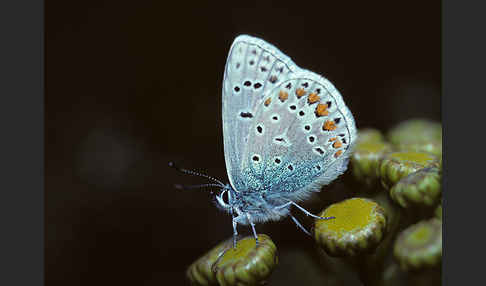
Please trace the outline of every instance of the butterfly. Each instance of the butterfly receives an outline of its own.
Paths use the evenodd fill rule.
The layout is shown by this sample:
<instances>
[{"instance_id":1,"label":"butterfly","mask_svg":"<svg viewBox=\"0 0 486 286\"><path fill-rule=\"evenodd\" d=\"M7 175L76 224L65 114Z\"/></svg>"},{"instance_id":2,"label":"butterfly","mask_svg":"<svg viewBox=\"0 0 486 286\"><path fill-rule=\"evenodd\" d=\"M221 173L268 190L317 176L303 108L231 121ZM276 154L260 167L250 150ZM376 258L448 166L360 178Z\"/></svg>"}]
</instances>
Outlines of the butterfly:
<instances>
[{"instance_id":1,"label":"butterfly","mask_svg":"<svg viewBox=\"0 0 486 286\"><path fill-rule=\"evenodd\" d=\"M277 221L288 216L306 233L310 234L289 211L293 206L308 215L320 219L328 219L332 217L320 217L312 214L297 203L305 200L335 179L347 169L350 154L357 137L357 131L354 119L338 91L331 82L314 72L300 68L287 56L274 46L261 39L247 35L239 35L233 41L226 62L222 87L222 113L224 152L229 184L224 184L220 181L209 176L171 165L183 172L206 177L216 183L201 185L219 188L219 192L215 197L216 206L232 215L233 236L234 246L238 235L237 224L250 225L257 244L258 240L255 224L270 221Z\"/></svg>"}]
</instances>

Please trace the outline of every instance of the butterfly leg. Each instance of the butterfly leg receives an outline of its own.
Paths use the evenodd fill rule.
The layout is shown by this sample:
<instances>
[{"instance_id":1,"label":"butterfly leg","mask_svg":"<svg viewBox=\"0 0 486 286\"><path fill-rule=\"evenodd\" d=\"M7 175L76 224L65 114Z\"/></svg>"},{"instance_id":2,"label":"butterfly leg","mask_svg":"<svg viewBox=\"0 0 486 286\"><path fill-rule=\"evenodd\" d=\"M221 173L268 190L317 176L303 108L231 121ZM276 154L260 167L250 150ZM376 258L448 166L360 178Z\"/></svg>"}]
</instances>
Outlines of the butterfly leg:
<instances>
[{"instance_id":1,"label":"butterfly leg","mask_svg":"<svg viewBox=\"0 0 486 286\"><path fill-rule=\"evenodd\" d=\"M311 236L312 236L311 233L304 228L295 217L290 214L291 219L292 219L297 226L308 235Z\"/></svg>"},{"instance_id":2,"label":"butterfly leg","mask_svg":"<svg viewBox=\"0 0 486 286\"><path fill-rule=\"evenodd\" d=\"M233 245L235 249L236 247L238 233L237 230L237 222L234 216L232 220L233 230Z\"/></svg>"},{"instance_id":3,"label":"butterfly leg","mask_svg":"<svg viewBox=\"0 0 486 286\"><path fill-rule=\"evenodd\" d=\"M256 244L258 247L258 237L255 229L255 225L251 219L251 217L249 213L246 213L246 218L247 216L248 221L251 226L255 239Z\"/></svg>"},{"instance_id":4,"label":"butterfly leg","mask_svg":"<svg viewBox=\"0 0 486 286\"><path fill-rule=\"evenodd\" d=\"M274 207L276 208L274 209L277 209L284 208L290 205L292 205L292 202L289 202L282 205Z\"/></svg>"},{"instance_id":5,"label":"butterfly leg","mask_svg":"<svg viewBox=\"0 0 486 286\"><path fill-rule=\"evenodd\" d=\"M293 201L289 201L289 202L284 204L280 206L274 207L277 208L282 208L286 207L290 205L293 205L299 209L303 212L308 216L314 217L314 218L326 220L329 219L333 219L336 217L321 217L313 214L308 211L294 202Z\"/></svg>"}]
</instances>

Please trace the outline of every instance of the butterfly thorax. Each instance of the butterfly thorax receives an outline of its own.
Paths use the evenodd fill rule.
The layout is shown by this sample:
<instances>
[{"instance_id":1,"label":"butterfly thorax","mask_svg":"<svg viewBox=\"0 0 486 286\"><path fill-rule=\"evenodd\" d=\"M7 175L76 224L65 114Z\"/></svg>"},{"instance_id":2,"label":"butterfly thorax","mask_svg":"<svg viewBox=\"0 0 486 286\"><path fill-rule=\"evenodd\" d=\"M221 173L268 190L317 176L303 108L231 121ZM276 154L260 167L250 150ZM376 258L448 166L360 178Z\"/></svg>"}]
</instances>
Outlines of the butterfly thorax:
<instances>
[{"instance_id":1,"label":"butterfly thorax","mask_svg":"<svg viewBox=\"0 0 486 286\"><path fill-rule=\"evenodd\" d=\"M242 224L249 224L246 216L247 212L252 218L256 222L277 221L285 217L289 214L289 207L276 208L284 203L266 198L265 193L260 192L244 191L237 192L232 190L234 198L233 197L232 206L234 211L237 216L236 221Z\"/></svg>"}]
</instances>

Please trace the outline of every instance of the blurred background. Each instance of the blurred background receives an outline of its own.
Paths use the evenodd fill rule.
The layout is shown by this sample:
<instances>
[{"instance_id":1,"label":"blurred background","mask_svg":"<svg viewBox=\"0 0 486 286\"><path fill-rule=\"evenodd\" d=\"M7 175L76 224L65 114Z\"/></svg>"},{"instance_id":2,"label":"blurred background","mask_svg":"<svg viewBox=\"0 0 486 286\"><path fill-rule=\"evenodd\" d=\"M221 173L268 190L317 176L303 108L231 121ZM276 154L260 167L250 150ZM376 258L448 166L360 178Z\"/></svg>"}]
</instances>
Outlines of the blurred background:
<instances>
[{"instance_id":1,"label":"blurred background","mask_svg":"<svg viewBox=\"0 0 486 286\"><path fill-rule=\"evenodd\" d=\"M142 285L185 285L184 271L195 259L232 234L231 217L214 208L208 190L181 191L174 188L173 183L205 183L203 179L186 176L166 167L169 160L175 161L181 166L202 171L227 182L223 149L221 112L221 92L224 66L229 48L235 36L245 33L260 37L275 45L294 60L297 65L325 76L336 86L354 115L358 128L373 127L385 131L402 120L418 117L441 121L441 1L292 1L189 2L185 1L69 1L49 0L45 7L46 49L45 142L46 176L45 251L46 285ZM295 260L312 261L313 241L288 220L257 226L257 231L271 236L278 248L281 262L269 285L312 285L322 273L311 266L305 267L307 274L295 269ZM305 207L316 212L343 195L342 178L330 186ZM306 227L312 226L312 219L298 216ZM240 233L249 234L249 229L240 225ZM352 277L343 284L356 285Z\"/></svg>"}]
</instances>

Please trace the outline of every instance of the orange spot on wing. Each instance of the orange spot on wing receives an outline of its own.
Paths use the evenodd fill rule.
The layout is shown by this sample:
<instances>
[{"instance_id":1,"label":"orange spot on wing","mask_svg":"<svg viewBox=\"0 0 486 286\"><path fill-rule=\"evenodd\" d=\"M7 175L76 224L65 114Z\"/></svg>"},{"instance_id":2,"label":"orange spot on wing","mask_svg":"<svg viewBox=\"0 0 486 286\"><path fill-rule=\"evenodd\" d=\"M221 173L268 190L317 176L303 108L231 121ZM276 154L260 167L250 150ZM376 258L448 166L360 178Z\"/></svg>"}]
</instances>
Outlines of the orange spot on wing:
<instances>
[{"instance_id":1,"label":"orange spot on wing","mask_svg":"<svg viewBox=\"0 0 486 286\"><path fill-rule=\"evenodd\" d=\"M306 94L305 90L300 88L297 88L295 92L298 98L300 98Z\"/></svg>"},{"instance_id":2,"label":"orange spot on wing","mask_svg":"<svg viewBox=\"0 0 486 286\"><path fill-rule=\"evenodd\" d=\"M337 128L334 121L327 120L327 122L326 120L323 126L323 129L328 131L335 130Z\"/></svg>"},{"instance_id":3,"label":"orange spot on wing","mask_svg":"<svg viewBox=\"0 0 486 286\"><path fill-rule=\"evenodd\" d=\"M268 106L271 102L271 98L267 98L264 103L265 106Z\"/></svg>"},{"instance_id":4,"label":"orange spot on wing","mask_svg":"<svg viewBox=\"0 0 486 286\"><path fill-rule=\"evenodd\" d=\"M327 109L328 108L327 104L318 104L316 108L315 112L317 116L325 116L329 115L329 113Z\"/></svg>"},{"instance_id":5,"label":"orange spot on wing","mask_svg":"<svg viewBox=\"0 0 486 286\"><path fill-rule=\"evenodd\" d=\"M337 140L337 141L333 143L333 146L334 148L338 148L342 147L342 142L339 140Z\"/></svg>"},{"instance_id":6,"label":"orange spot on wing","mask_svg":"<svg viewBox=\"0 0 486 286\"><path fill-rule=\"evenodd\" d=\"M315 93L311 93L310 95L309 93L308 99L308 103L311 104L318 102L320 99L320 97Z\"/></svg>"},{"instance_id":7,"label":"orange spot on wing","mask_svg":"<svg viewBox=\"0 0 486 286\"><path fill-rule=\"evenodd\" d=\"M288 95L289 97L288 93L282 90L279 93L279 99L283 102L288 99Z\"/></svg>"},{"instance_id":8,"label":"orange spot on wing","mask_svg":"<svg viewBox=\"0 0 486 286\"><path fill-rule=\"evenodd\" d=\"M330 142L334 141L338 138L336 137L332 137L334 138L330 138L329 141Z\"/></svg>"},{"instance_id":9,"label":"orange spot on wing","mask_svg":"<svg viewBox=\"0 0 486 286\"><path fill-rule=\"evenodd\" d=\"M342 150L338 150L334 155L335 158L339 157L342 153Z\"/></svg>"}]
</instances>

